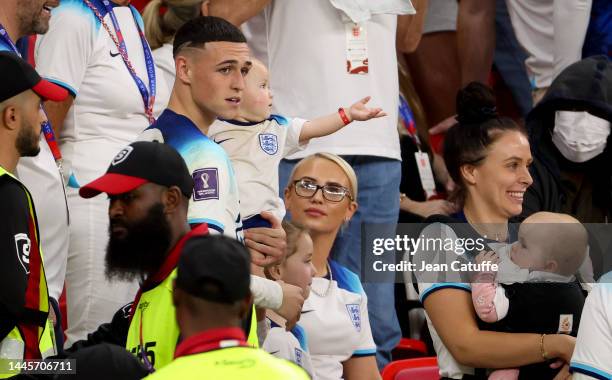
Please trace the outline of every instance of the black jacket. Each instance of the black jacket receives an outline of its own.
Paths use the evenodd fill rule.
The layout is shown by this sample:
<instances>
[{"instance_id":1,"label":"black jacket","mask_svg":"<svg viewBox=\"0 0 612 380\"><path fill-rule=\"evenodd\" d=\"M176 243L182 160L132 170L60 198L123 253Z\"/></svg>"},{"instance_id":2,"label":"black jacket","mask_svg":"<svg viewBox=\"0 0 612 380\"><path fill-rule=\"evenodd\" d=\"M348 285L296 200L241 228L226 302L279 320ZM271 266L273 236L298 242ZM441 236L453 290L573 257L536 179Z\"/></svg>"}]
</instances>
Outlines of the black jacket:
<instances>
[{"instance_id":1,"label":"black jacket","mask_svg":"<svg viewBox=\"0 0 612 380\"><path fill-rule=\"evenodd\" d=\"M573 163L564 158L551 141L551 136L554 126L555 112L559 110L587 111L595 116L612 121L612 63L604 56L595 56L580 61L569 66L553 81L545 97L528 115L527 126L534 162L530 170L534 182L525 195L521 220L538 211L546 211L567 213L577 217L582 223L602 223L607 220L612 221L612 133L609 137L606 148L602 154L584 163Z\"/></svg>"}]
</instances>

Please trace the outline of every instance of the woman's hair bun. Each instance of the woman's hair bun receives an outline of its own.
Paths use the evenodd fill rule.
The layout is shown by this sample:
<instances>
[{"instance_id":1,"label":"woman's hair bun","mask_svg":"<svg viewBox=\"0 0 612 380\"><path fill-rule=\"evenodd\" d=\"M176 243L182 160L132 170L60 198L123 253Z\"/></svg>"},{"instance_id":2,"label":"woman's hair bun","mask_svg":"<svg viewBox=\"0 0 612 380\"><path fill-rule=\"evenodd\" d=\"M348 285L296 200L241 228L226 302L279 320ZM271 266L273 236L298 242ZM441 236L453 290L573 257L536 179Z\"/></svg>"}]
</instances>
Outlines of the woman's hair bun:
<instances>
[{"instance_id":1,"label":"woman's hair bun","mask_svg":"<svg viewBox=\"0 0 612 380\"><path fill-rule=\"evenodd\" d=\"M472 82L459 91L456 98L457 118L460 124L479 124L491 119L498 117L495 97L491 88L479 82Z\"/></svg>"}]
</instances>

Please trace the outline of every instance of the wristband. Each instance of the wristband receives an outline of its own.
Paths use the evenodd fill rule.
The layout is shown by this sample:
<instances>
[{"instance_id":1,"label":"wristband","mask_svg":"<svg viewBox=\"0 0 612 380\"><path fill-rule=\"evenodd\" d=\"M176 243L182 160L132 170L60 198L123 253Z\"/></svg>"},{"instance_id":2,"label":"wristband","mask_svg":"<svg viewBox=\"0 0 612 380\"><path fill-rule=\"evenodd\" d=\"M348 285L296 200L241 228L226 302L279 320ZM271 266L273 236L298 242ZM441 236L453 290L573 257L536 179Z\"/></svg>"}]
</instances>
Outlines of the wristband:
<instances>
[{"instance_id":1,"label":"wristband","mask_svg":"<svg viewBox=\"0 0 612 380\"><path fill-rule=\"evenodd\" d=\"M548 353L545 351L544 346L544 338L546 335L547 334L542 334L540 338L540 351L542 358L546 361L550 360L549 356L548 358Z\"/></svg>"},{"instance_id":2,"label":"wristband","mask_svg":"<svg viewBox=\"0 0 612 380\"><path fill-rule=\"evenodd\" d=\"M351 122L347 116L345 111L344 108L340 107L338 110L338 112L345 126L349 124Z\"/></svg>"}]
</instances>

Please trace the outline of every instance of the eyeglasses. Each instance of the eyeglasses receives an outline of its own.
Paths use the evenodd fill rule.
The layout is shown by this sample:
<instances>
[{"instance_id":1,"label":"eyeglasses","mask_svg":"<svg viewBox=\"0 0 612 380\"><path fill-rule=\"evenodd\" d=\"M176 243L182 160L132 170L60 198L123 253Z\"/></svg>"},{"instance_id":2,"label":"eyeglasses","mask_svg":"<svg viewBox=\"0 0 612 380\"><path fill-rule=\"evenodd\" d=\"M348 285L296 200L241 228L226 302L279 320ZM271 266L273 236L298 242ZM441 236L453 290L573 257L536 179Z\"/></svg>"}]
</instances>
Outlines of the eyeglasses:
<instances>
[{"instance_id":1,"label":"eyeglasses","mask_svg":"<svg viewBox=\"0 0 612 380\"><path fill-rule=\"evenodd\" d=\"M293 182L296 194L301 197L308 198L314 197L317 191L321 188L324 199L331 202L341 202L347 195L352 202L353 198L350 192L350 190L342 186L329 184L327 185L319 185L312 181L307 179L300 179Z\"/></svg>"}]
</instances>

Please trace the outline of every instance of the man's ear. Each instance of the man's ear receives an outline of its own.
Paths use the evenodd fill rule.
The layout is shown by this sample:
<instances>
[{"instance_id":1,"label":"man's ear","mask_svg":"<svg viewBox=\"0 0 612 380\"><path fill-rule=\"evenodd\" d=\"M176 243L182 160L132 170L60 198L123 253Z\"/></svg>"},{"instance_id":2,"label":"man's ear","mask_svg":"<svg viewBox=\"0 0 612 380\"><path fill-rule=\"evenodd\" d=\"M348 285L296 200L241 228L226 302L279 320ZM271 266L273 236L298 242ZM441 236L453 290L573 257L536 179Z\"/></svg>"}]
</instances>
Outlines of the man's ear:
<instances>
[{"instance_id":1,"label":"man's ear","mask_svg":"<svg viewBox=\"0 0 612 380\"><path fill-rule=\"evenodd\" d=\"M12 105L7 105L2 111L2 121L6 129L15 130L19 127L20 123L20 118L19 111L16 106Z\"/></svg>"},{"instance_id":2,"label":"man's ear","mask_svg":"<svg viewBox=\"0 0 612 380\"><path fill-rule=\"evenodd\" d=\"M191 63L189 58L186 55L180 54L175 58L176 75L176 79L180 81L185 84L191 84Z\"/></svg>"},{"instance_id":3,"label":"man's ear","mask_svg":"<svg viewBox=\"0 0 612 380\"><path fill-rule=\"evenodd\" d=\"M164 191L162 195L162 203L164 207L166 213L174 213L181 206L182 200L182 192L177 186L173 186Z\"/></svg>"}]
</instances>

